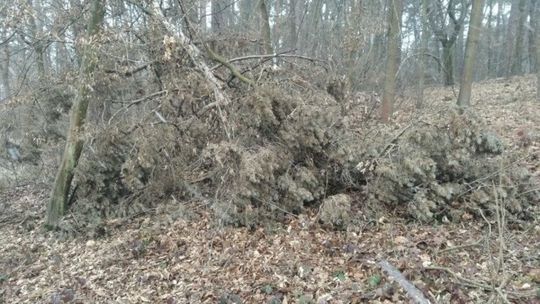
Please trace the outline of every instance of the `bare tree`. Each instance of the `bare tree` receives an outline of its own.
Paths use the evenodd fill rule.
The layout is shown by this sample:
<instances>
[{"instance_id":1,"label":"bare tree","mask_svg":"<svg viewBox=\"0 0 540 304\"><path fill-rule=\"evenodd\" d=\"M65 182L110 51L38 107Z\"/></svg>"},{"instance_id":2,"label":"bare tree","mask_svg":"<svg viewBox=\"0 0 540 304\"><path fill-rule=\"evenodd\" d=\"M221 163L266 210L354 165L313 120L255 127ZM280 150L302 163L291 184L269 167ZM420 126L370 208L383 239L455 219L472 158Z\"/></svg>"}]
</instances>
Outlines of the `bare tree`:
<instances>
[{"instance_id":1,"label":"bare tree","mask_svg":"<svg viewBox=\"0 0 540 304\"><path fill-rule=\"evenodd\" d=\"M271 31L269 17L266 2L265 0L259 0L258 6L260 15L260 24L261 36L263 47L264 52L267 54L272 54L273 52L271 36Z\"/></svg>"},{"instance_id":2,"label":"bare tree","mask_svg":"<svg viewBox=\"0 0 540 304\"><path fill-rule=\"evenodd\" d=\"M297 19L296 12L297 0L289 0L289 21L288 19L289 25L289 47L294 50L297 46L298 37L296 19Z\"/></svg>"},{"instance_id":3,"label":"bare tree","mask_svg":"<svg viewBox=\"0 0 540 304\"><path fill-rule=\"evenodd\" d=\"M402 0L389 0L388 17L388 46L386 66L384 87L381 114L381 118L383 122L387 122L392 114L396 87L396 75L398 68L400 57L400 30L403 6L402 8Z\"/></svg>"},{"instance_id":4,"label":"bare tree","mask_svg":"<svg viewBox=\"0 0 540 304\"><path fill-rule=\"evenodd\" d=\"M474 73L474 66L476 62L476 52L478 48L478 44L480 37L480 33L482 24L484 0L474 0L472 4L471 14L467 38L464 63L459 94L457 104L462 107L470 106L470 101L472 85Z\"/></svg>"},{"instance_id":5,"label":"bare tree","mask_svg":"<svg viewBox=\"0 0 540 304\"><path fill-rule=\"evenodd\" d=\"M11 53L10 48L10 42L11 36L10 38L5 28L0 31L1 36L0 37L0 56L2 63L0 67L1 71L2 79L3 93L0 98L7 98L11 95L10 74L9 72L10 66Z\"/></svg>"},{"instance_id":6,"label":"bare tree","mask_svg":"<svg viewBox=\"0 0 540 304\"><path fill-rule=\"evenodd\" d=\"M97 65L96 39L98 36L105 13L105 0L93 0L92 5L92 14L87 27L87 38L82 50L82 64L80 70L81 79L79 84L77 97L71 110L70 123L66 144L60 167L58 171L50 198L47 206L46 227L51 228L56 228L61 218L67 209L68 197L75 169L81 154L84 142L83 137L83 129L91 96L94 71Z\"/></svg>"},{"instance_id":7,"label":"bare tree","mask_svg":"<svg viewBox=\"0 0 540 304\"><path fill-rule=\"evenodd\" d=\"M540 102L540 19L539 21L537 17L535 26L536 38L536 65L537 85L537 101ZM538 1L537 0L535 12L536 10L536 16L540 16L540 1Z\"/></svg>"},{"instance_id":8,"label":"bare tree","mask_svg":"<svg viewBox=\"0 0 540 304\"><path fill-rule=\"evenodd\" d=\"M427 19L428 9L428 0L422 0L421 5L421 15L422 25L420 41L420 52L418 72L419 73L418 92L416 107L421 108L423 104L424 94L425 80L426 68L425 55L428 51L428 23Z\"/></svg>"},{"instance_id":9,"label":"bare tree","mask_svg":"<svg viewBox=\"0 0 540 304\"><path fill-rule=\"evenodd\" d=\"M522 74L523 55L524 33L525 24L525 20L527 16L525 9L526 9L526 0L519 0L518 5L518 10L517 27L515 41L514 53L512 67L512 75L518 75Z\"/></svg>"},{"instance_id":10,"label":"bare tree","mask_svg":"<svg viewBox=\"0 0 540 304\"><path fill-rule=\"evenodd\" d=\"M538 0L530 0L529 7L529 16L528 37L528 41L529 49L528 47L529 59L529 70L532 72L536 71L538 68L536 57L536 51L537 51L535 35L535 28L539 18L538 13L534 12L537 5Z\"/></svg>"},{"instance_id":11,"label":"bare tree","mask_svg":"<svg viewBox=\"0 0 540 304\"><path fill-rule=\"evenodd\" d=\"M442 0L436 0L431 2L431 4L428 15L431 28L435 35L442 45L443 51L442 59L444 67L444 85L454 85L454 46L458 36L462 29L463 23L465 19L468 3L464 0L449 0L445 7ZM459 16L455 13L458 12Z\"/></svg>"}]
</instances>

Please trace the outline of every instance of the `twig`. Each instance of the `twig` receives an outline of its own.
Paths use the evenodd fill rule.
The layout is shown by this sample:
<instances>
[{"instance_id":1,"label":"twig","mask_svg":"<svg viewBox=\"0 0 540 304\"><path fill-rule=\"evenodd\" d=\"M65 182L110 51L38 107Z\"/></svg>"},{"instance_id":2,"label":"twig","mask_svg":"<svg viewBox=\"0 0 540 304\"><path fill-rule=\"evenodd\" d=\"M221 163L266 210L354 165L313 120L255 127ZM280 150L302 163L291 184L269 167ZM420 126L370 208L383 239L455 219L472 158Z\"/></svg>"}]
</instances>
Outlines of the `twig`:
<instances>
[{"instance_id":1,"label":"twig","mask_svg":"<svg viewBox=\"0 0 540 304\"><path fill-rule=\"evenodd\" d=\"M278 53L270 54L254 55L250 55L234 58L227 61L229 63L231 63L239 61L255 59L276 58L280 57L283 58L294 58L301 59L313 62L320 62L324 63L326 61L319 59L305 56L293 54L286 54L295 50L288 50ZM211 68L214 70L218 68L224 64L221 63Z\"/></svg>"},{"instance_id":2,"label":"twig","mask_svg":"<svg viewBox=\"0 0 540 304\"><path fill-rule=\"evenodd\" d=\"M165 90L163 90L145 96L141 98L128 102L125 106L116 111L110 118L108 122L108 125L110 125L113 119L117 114L123 110L127 109L132 106L136 105L142 102L150 99L154 97L160 96L167 93L169 91Z\"/></svg>"},{"instance_id":3,"label":"twig","mask_svg":"<svg viewBox=\"0 0 540 304\"><path fill-rule=\"evenodd\" d=\"M423 294L419 289L418 289L410 282L393 266L386 260L379 261L379 266L398 282L399 285L406 291L409 296L415 303L424 304L429 304L430 302Z\"/></svg>"},{"instance_id":4,"label":"twig","mask_svg":"<svg viewBox=\"0 0 540 304\"><path fill-rule=\"evenodd\" d=\"M117 74L125 77L129 77L134 75L134 74L146 69L152 64L156 62L155 61L151 61L142 65L131 70L123 71L112 69L108 69L104 70L105 73L112 74Z\"/></svg>"},{"instance_id":5,"label":"twig","mask_svg":"<svg viewBox=\"0 0 540 304\"><path fill-rule=\"evenodd\" d=\"M444 253L456 250L463 249L469 247L473 247L480 246L481 240L478 241L473 243L472 243L455 246L443 249L438 252L440 253Z\"/></svg>"},{"instance_id":6,"label":"twig","mask_svg":"<svg viewBox=\"0 0 540 304\"><path fill-rule=\"evenodd\" d=\"M224 65L234 76L243 82L249 85L253 85L254 81L251 79L241 74L231 63L231 61L229 61L220 55L219 55L213 51L210 47L206 46L205 47L205 48L207 52L213 60L220 62L220 64Z\"/></svg>"},{"instance_id":7,"label":"twig","mask_svg":"<svg viewBox=\"0 0 540 304\"><path fill-rule=\"evenodd\" d=\"M491 286L484 282L479 282L469 279L465 278L446 267L436 266L426 266L425 269L428 270L435 270L447 272L449 274L457 280L456 283L469 287L479 288L490 291L497 291L498 288ZM528 293L523 293L508 291L504 291L507 295L513 298L534 297L535 295L535 290ZM501 292L503 291L501 288Z\"/></svg>"}]
</instances>

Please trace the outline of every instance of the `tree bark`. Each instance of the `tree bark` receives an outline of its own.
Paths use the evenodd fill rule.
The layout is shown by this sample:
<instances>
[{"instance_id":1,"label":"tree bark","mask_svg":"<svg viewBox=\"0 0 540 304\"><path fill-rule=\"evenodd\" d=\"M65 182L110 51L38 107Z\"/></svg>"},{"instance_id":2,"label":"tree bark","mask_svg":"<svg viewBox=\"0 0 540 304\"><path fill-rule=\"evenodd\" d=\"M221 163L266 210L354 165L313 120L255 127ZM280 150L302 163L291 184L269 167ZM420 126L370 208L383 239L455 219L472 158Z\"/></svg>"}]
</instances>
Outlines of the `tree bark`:
<instances>
[{"instance_id":1,"label":"tree bark","mask_svg":"<svg viewBox=\"0 0 540 304\"><path fill-rule=\"evenodd\" d=\"M501 7L504 0L498 0L497 5L497 13L496 22L495 29L496 27L495 33L496 45L498 46L496 51L492 50L495 54L494 56L496 61L495 74L496 77L501 77L505 74L504 65L504 53L499 49L502 49L504 44L503 43L503 36L504 18L503 11Z\"/></svg>"},{"instance_id":2,"label":"tree bark","mask_svg":"<svg viewBox=\"0 0 540 304\"><path fill-rule=\"evenodd\" d=\"M298 40L297 26L297 22L296 9L297 0L289 0L289 47L292 49L296 49Z\"/></svg>"},{"instance_id":3,"label":"tree bark","mask_svg":"<svg viewBox=\"0 0 540 304\"><path fill-rule=\"evenodd\" d=\"M418 72L419 74L418 93L417 97L416 108L419 109L423 106L424 97L425 79L425 73L426 75L425 66L425 58L424 54L428 52L428 22L427 18L428 10L428 0L422 0L421 6L421 14L422 26L420 38L420 51Z\"/></svg>"},{"instance_id":4,"label":"tree bark","mask_svg":"<svg viewBox=\"0 0 540 304\"><path fill-rule=\"evenodd\" d=\"M45 224L47 228L52 229L57 228L60 220L67 208L68 196L75 169L81 154L84 142L82 134L92 90L93 78L93 74L98 62L94 39L99 33L100 29L105 13L105 0L93 0L92 5L92 15L87 27L88 41L84 44L82 49L81 80L78 86L78 93L71 111L70 118L70 125L63 157L55 181L47 208L46 222Z\"/></svg>"},{"instance_id":5,"label":"tree bark","mask_svg":"<svg viewBox=\"0 0 540 304\"><path fill-rule=\"evenodd\" d=\"M526 7L526 0L519 0L518 7L518 14L519 14L517 27L516 34L516 40L514 49L515 51L515 56L513 56L514 60L512 66L512 75L521 75L523 71L522 72L523 56L523 51L524 31L525 19L527 15L525 11Z\"/></svg>"},{"instance_id":6,"label":"tree bark","mask_svg":"<svg viewBox=\"0 0 540 304\"><path fill-rule=\"evenodd\" d=\"M464 64L459 94L457 103L461 107L466 107L470 105L470 101L474 71L474 67L476 60L476 55L482 24L484 0L473 0L472 5L471 14L466 46Z\"/></svg>"},{"instance_id":7,"label":"tree bark","mask_svg":"<svg viewBox=\"0 0 540 304\"><path fill-rule=\"evenodd\" d=\"M536 33L536 66L537 86L537 102L540 102L540 20L536 19L535 31ZM536 10L536 16L540 16L540 1L538 1L537 0L535 12Z\"/></svg>"},{"instance_id":8,"label":"tree bark","mask_svg":"<svg viewBox=\"0 0 540 304\"><path fill-rule=\"evenodd\" d=\"M443 7L443 1L433 1L432 4L431 9L428 15L429 23L434 33L441 44L443 49L443 55L442 60L443 64L444 84L448 86L454 84L454 62L453 58L456 40L461 31L467 10L466 1L461 1L460 14L459 19L456 15L457 7L455 1L451 0L446 4L446 8Z\"/></svg>"},{"instance_id":9,"label":"tree bark","mask_svg":"<svg viewBox=\"0 0 540 304\"><path fill-rule=\"evenodd\" d=\"M388 24L389 28L388 33L388 47L386 65L385 78L381 114L381 118L383 122L388 122L393 111L396 87L396 75L399 63L400 53L400 31L402 11L402 0L389 0L388 15Z\"/></svg>"},{"instance_id":10,"label":"tree bark","mask_svg":"<svg viewBox=\"0 0 540 304\"><path fill-rule=\"evenodd\" d=\"M36 59L36 64L38 79L42 85L46 79L45 58L45 47L42 32L41 25L38 25L36 20L35 15L39 15L41 10L39 1L38 0L34 6L33 0L28 0L28 5L33 9L28 16L30 31L32 36L31 45L35 53Z\"/></svg>"},{"instance_id":11,"label":"tree bark","mask_svg":"<svg viewBox=\"0 0 540 304\"><path fill-rule=\"evenodd\" d=\"M244 29L250 25L251 18L250 17L252 13L252 0L241 0L240 3L240 19L241 19L239 23L243 28Z\"/></svg>"},{"instance_id":12,"label":"tree bark","mask_svg":"<svg viewBox=\"0 0 540 304\"><path fill-rule=\"evenodd\" d=\"M494 0L488 0L488 6L489 6L487 22L487 50L487 68L486 75L487 73L487 78L489 78L493 75L494 65L493 60L493 56L492 43L496 41L496 36L495 38L493 37L492 28L493 10L494 4Z\"/></svg>"},{"instance_id":13,"label":"tree bark","mask_svg":"<svg viewBox=\"0 0 540 304\"><path fill-rule=\"evenodd\" d=\"M4 98L8 98L11 96L10 73L9 74L10 64L11 55L10 48L10 42L8 39L2 46L2 51L3 55L2 59L3 63L1 69L2 67L2 79L3 91L3 95L0 95L0 100ZM3 34L5 34L1 37L3 41L3 39L7 39L5 28Z\"/></svg>"},{"instance_id":14,"label":"tree bark","mask_svg":"<svg viewBox=\"0 0 540 304\"><path fill-rule=\"evenodd\" d=\"M273 54L272 42L271 37L271 32L268 12L265 0L259 0L258 6L260 15L260 21L261 27L260 25L262 43L263 45L263 49L266 54Z\"/></svg>"},{"instance_id":15,"label":"tree bark","mask_svg":"<svg viewBox=\"0 0 540 304\"><path fill-rule=\"evenodd\" d=\"M442 41L441 40L441 44L443 49L443 60L444 72L443 70L444 76L444 83L446 86L450 86L454 85L454 72L453 67L454 69L453 54L454 42L446 40Z\"/></svg>"},{"instance_id":16,"label":"tree bark","mask_svg":"<svg viewBox=\"0 0 540 304\"><path fill-rule=\"evenodd\" d=\"M509 78L512 74L515 60L515 51L517 32L517 25L519 18L519 14L518 5L520 0L512 0L509 19L507 24L506 43L506 52L503 52L505 59L505 68L504 75Z\"/></svg>"},{"instance_id":17,"label":"tree bark","mask_svg":"<svg viewBox=\"0 0 540 304\"><path fill-rule=\"evenodd\" d=\"M530 0L529 7L529 27L528 31L529 35L528 34L529 52L529 71L532 73L538 70L537 56L536 53L537 53L537 49L535 35L535 31L536 25L539 21L538 20L538 13L535 13L535 7L537 6L538 0Z\"/></svg>"}]
</instances>

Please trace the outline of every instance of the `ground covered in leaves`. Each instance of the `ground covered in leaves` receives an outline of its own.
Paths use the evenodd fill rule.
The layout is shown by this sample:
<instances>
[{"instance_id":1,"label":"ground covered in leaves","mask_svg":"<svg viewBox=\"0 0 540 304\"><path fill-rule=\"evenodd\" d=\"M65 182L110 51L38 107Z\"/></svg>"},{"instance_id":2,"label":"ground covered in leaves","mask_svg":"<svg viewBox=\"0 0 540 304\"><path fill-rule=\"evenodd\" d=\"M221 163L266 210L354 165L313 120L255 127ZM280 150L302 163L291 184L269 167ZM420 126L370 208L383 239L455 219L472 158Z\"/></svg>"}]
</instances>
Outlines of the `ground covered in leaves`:
<instances>
[{"instance_id":1,"label":"ground covered in leaves","mask_svg":"<svg viewBox=\"0 0 540 304\"><path fill-rule=\"evenodd\" d=\"M347 203L351 211L347 215L350 224L337 230L321 222L325 210L313 208L297 215L289 212L282 221L241 228L221 225L214 218L214 209L194 200L180 208L166 204L120 219L111 219L101 223L93 237L44 232L42 228L45 202L49 190L42 186L27 186L7 190L0 194L0 303L362 303L406 303L410 301L405 291L382 270L378 263L385 260L391 263L433 303L538 303L540 299L540 213L537 201L526 208L529 217L510 217L505 208L492 208L493 212L475 214L472 208L459 213L459 220L448 222L443 220L426 224L396 216L392 209L385 208L370 210L355 197ZM534 79L529 77L508 80L498 79L474 85L473 91L473 107L493 131L501 137L507 150L520 152L520 163L538 181L538 163L540 140L540 104L534 102ZM426 91L425 113L413 111L414 102L405 97L398 107L394 121L396 131L405 128L411 121L425 120L455 99L452 89L433 88ZM70 221L77 222L77 214L70 214Z\"/></svg>"}]
</instances>

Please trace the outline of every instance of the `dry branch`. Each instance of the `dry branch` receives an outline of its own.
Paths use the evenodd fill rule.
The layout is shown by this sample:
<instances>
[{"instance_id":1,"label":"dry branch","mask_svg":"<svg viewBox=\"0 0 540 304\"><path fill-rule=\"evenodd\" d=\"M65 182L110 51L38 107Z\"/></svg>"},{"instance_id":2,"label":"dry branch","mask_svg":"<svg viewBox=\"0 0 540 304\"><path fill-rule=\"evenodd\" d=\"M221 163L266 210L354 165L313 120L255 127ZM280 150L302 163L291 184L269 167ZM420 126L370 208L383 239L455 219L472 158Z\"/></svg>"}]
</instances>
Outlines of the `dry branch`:
<instances>
[{"instance_id":1,"label":"dry branch","mask_svg":"<svg viewBox=\"0 0 540 304\"><path fill-rule=\"evenodd\" d=\"M409 296L415 303L424 304L429 304L430 302L423 294L419 289L418 289L402 275L400 271L398 270L387 261L383 260L379 262L379 266L384 270L392 277L393 277L400 286L406 291Z\"/></svg>"},{"instance_id":2,"label":"dry branch","mask_svg":"<svg viewBox=\"0 0 540 304\"><path fill-rule=\"evenodd\" d=\"M218 107L218 111L221 119L224 124L224 129L229 139L231 134L226 126L226 119L223 114L220 106L225 105L230 103L230 98L223 92L221 83L215 76L205 62L200 50L184 33L181 28L177 28L167 21L165 17L162 13L158 2L154 2L149 8L149 13L163 25L172 36L173 34L182 47L185 49L191 60L198 70L202 72L205 78L212 89L216 100L216 104Z\"/></svg>"}]
</instances>

